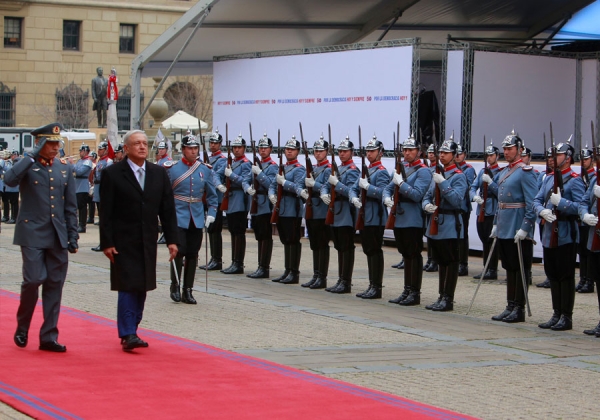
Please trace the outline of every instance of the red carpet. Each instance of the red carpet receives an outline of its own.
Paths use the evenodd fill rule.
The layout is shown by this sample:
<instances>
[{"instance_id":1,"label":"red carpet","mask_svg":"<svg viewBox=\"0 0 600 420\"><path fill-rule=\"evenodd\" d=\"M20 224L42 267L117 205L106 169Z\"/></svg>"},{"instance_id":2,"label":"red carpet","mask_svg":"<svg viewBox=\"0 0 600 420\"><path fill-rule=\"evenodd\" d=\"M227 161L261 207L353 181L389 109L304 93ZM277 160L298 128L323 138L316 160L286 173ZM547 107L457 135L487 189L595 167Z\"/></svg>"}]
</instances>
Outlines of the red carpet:
<instances>
[{"instance_id":1,"label":"red carpet","mask_svg":"<svg viewBox=\"0 0 600 420\"><path fill-rule=\"evenodd\" d=\"M139 335L150 343L151 347L130 353L123 352L119 345L114 321L63 307L60 320L60 342L68 346L67 354L55 354L38 350L38 333L42 315L39 304L31 327L29 345L23 350L13 344L18 295L0 290L0 400L30 416L43 419L197 418L208 419L370 419L467 419L471 417L436 408L395 396L338 381L191 341L148 330L141 331Z\"/></svg>"}]
</instances>

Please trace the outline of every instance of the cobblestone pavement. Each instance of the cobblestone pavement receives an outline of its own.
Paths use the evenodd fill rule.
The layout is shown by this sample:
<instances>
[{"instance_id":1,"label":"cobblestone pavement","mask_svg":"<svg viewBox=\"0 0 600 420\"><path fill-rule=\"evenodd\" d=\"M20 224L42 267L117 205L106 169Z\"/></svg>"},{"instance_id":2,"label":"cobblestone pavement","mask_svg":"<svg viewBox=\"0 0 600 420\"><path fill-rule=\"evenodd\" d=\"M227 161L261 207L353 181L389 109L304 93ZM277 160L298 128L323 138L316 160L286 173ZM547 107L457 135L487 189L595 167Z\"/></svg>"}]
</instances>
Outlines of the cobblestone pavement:
<instances>
[{"instance_id":1,"label":"cobblestone pavement","mask_svg":"<svg viewBox=\"0 0 600 420\"><path fill-rule=\"evenodd\" d=\"M477 285L471 276L482 269L482 258L470 257L469 277L460 277L455 298L455 310L451 313L433 313L423 307L437 298L437 273L424 273L422 306L405 308L386 302L401 293L403 271L391 268L401 258L393 247L384 247L386 265L383 299L366 301L353 296L368 287L366 260L357 243L352 295L339 295L261 280L254 280L241 275L230 276L210 271L206 293L205 272L198 270L195 288L196 306L177 304L169 300L168 250L160 245L157 272L159 283L157 290L149 293L142 327L182 337L397 395L478 417L489 419L568 419L599 418L594 391L600 379L600 339L583 335L582 329L594 327L598 322L598 302L596 294L577 294L574 313L574 330L566 332L541 331L536 325L551 317L550 290L531 287L529 295L533 314L525 323L509 324L490 321L490 317L502 311L505 305L506 287L500 282L482 284L471 312L465 315ZM89 250L98 243L98 227L89 225L86 233L81 235L80 252L71 256L67 281L64 288L63 305L112 319L116 319L116 293L109 290L108 261L102 254ZM13 226L4 224L0 236L0 288L18 293L21 280L21 258L19 248L12 245ZM312 277L312 260L308 242L304 241L301 268L303 282ZM257 248L250 231L245 264L247 274L256 268ZM271 274L274 278L283 271L283 249L276 238ZM2 325L0 345L12 345L13 325ZM0 418L29 418L0 403ZM544 281L543 265L533 264L533 283ZM331 250L330 282L336 279L336 252ZM229 235L224 233L225 259L229 264ZM115 348L119 344L115 330ZM203 247L200 260L205 260Z\"/></svg>"}]
</instances>

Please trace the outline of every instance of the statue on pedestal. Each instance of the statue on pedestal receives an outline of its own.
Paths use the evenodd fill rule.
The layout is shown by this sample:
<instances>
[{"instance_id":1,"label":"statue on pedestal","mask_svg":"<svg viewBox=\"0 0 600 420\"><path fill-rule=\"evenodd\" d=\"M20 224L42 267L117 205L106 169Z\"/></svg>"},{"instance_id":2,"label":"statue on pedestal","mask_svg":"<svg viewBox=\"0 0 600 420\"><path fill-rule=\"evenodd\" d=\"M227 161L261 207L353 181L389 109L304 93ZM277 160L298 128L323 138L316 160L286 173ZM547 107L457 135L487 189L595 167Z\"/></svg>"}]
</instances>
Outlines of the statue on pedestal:
<instances>
[{"instance_id":1,"label":"statue on pedestal","mask_svg":"<svg viewBox=\"0 0 600 420\"><path fill-rule=\"evenodd\" d=\"M103 77L103 68L99 66L96 70L98 76L92 79L92 97L94 102L93 105L93 110L97 112L98 127L102 128L106 127L107 121L107 111L108 107L107 96L107 79Z\"/></svg>"}]
</instances>

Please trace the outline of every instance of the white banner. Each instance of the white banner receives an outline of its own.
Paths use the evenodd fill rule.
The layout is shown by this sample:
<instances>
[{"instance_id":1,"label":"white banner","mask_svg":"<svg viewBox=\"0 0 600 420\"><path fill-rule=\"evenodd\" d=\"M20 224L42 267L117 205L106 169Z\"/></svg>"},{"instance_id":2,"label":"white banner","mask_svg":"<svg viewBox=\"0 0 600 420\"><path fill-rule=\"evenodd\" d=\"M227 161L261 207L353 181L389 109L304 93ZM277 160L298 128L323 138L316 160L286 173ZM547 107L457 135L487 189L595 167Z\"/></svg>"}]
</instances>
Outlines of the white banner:
<instances>
[{"instance_id":1,"label":"white banner","mask_svg":"<svg viewBox=\"0 0 600 420\"><path fill-rule=\"evenodd\" d=\"M116 106L117 100L108 100L107 123L107 137L114 151L118 145L118 123Z\"/></svg>"}]
</instances>

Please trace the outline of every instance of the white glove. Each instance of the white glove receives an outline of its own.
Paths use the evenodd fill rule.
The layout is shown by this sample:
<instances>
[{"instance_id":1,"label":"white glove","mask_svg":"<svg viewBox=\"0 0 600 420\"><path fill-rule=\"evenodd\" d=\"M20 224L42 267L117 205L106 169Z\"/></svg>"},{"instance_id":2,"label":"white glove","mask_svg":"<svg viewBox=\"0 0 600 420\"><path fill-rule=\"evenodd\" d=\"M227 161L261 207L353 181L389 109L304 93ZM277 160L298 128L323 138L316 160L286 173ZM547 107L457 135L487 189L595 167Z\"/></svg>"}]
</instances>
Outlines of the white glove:
<instances>
[{"instance_id":1,"label":"white glove","mask_svg":"<svg viewBox=\"0 0 600 420\"><path fill-rule=\"evenodd\" d=\"M262 171L262 169L257 164L253 164L251 169L252 171L255 175L259 175Z\"/></svg>"},{"instance_id":2,"label":"white glove","mask_svg":"<svg viewBox=\"0 0 600 420\"><path fill-rule=\"evenodd\" d=\"M598 217L593 215L593 214L588 213L586 214L585 214L582 220L583 222L584 223L590 226L596 226L598 222Z\"/></svg>"},{"instance_id":3,"label":"white glove","mask_svg":"<svg viewBox=\"0 0 600 420\"><path fill-rule=\"evenodd\" d=\"M480 205L482 205L484 202L483 198L477 195L473 197L472 201Z\"/></svg>"},{"instance_id":4,"label":"white glove","mask_svg":"<svg viewBox=\"0 0 600 420\"><path fill-rule=\"evenodd\" d=\"M540 218L541 217L548 222L552 223L553 222L556 220L556 216L553 214L552 210L548 209L543 209L539 214Z\"/></svg>"},{"instance_id":5,"label":"white glove","mask_svg":"<svg viewBox=\"0 0 600 420\"><path fill-rule=\"evenodd\" d=\"M370 187L370 184L366 178L360 178L359 181L359 187L366 190Z\"/></svg>"},{"instance_id":6,"label":"white glove","mask_svg":"<svg viewBox=\"0 0 600 420\"><path fill-rule=\"evenodd\" d=\"M211 224L215 221L215 217L208 215L205 220L205 228L209 228L210 224Z\"/></svg>"},{"instance_id":7,"label":"white glove","mask_svg":"<svg viewBox=\"0 0 600 420\"><path fill-rule=\"evenodd\" d=\"M339 181L337 177L338 176L332 175L331 174L328 180L328 181L331 185L335 186L337 185Z\"/></svg>"},{"instance_id":8,"label":"white glove","mask_svg":"<svg viewBox=\"0 0 600 420\"><path fill-rule=\"evenodd\" d=\"M489 237L492 238L496 238L497 236L497 226L495 225L494 224Z\"/></svg>"},{"instance_id":9,"label":"white glove","mask_svg":"<svg viewBox=\"0 0 600 420\"><path fill-rule=\"evenodd\" d=\"M600 186L596 185L594 185L594 189L593 190L595 197L600 198Z\"/></svg>"},{"instance_id":10,"label":"white glove","mask_svg":"<svg viewBox=\"0 0 600 420\"><path fill-rule=\"evenodd\" d=\"M493 181L492 177L491 177L487 174L483 174L481 180L482 178L482 181L488 184L491 184Z\"/></svg>"},{"instance_id":11,"label":"white glove","mask_svg":"<svg viewBox=\"0 0 600 420\"><path fill-rule=\"evenodd\" d=\"M562 197L560 191L560 190L556 193L552 193L550 197L550 201L553 205L558 206L560 201Z\"/></svg>"},{"instance_id":12,"label":"white glove","mask_svg":"<svg viewBox=\"0 0 600 420\"><path fill-rule=\"evenodd\" d=\"M393 201L391 197L386 197L384 200L384 205L390 208L393 206Z\"/></svg>"},{"instance_id":13,"label":"white glove","mask_svg":"<svg viewBox=\"0 0 600 420\"><path fill-rule=\"evenodd\" d=\"M306 178L305 179L305 183L306 187L313 188L315 184L315 181L311 174L311 176Z\"/></svg>"},{"instance_id":14,"label":"white glove","mask_svg":"<svg viewBox=\"0 0 600 420\"><path fill-rule=\"evenodd\" d=\"M304 200L308 200L309 197L308 192L306 189L303 189L300 194L300 195Z\"/></svg>"},{"instance_id":15,"label":"white glove","mask_svg":"<svg viewBox=\"0 0 600 420\"><path fill-rule=\"evenodd\" d=\"M393 181L396 185L400 186L404 181L402 174L394 172L393 177Z\"/></svg>"},{"instance_id":16,"label":"white glove","mask_svg":"<svg viewBox=\"0 0 600 420\"><path fill-rule=\"evenodd\" d=\"M279 175L276 176L276 180L278 184L283 186L285 183L286 179L284 175L277 174Z\"/></svg>"},{"instance_id":17,"label":"white glove","mask_svg":"<svg viewBox=\"0 0 600 420\"><path fill-rule=\"evenodd\" d=\"M520 241L524 240L527 236L527 232L522 229L519 229L516 234L514 238L515 243L517 243L517 241Z\"/></svg>"},{"instance_id":18,"label":"white glove","mask_svg":"<svg viewBox=\"0 0 600 420\"><path fill-rule=\"evenodd\" d=\"M251 196L254 196L256 194L256 190L252 187L248 187L246 191L247 194Z\"/></svg>"},{"instance_id":19,"label":"white glove","mask_svg":"<svg viewBox=\"0 0 600 420\"><path fill-rule=\"evenodd\" d=\"M225 185L221 184L220 183L217 187L218 190L222 193L226 193L227 189Z\"/></svg>"},{"instance_id":20,"label":"white glove","mask_svg":"<svg viewBox=\"0 0 600 420\"><path fill-rule=\"evenodd\" d=\"M427 213L432 214L437 210L437 206L433 204L430 203L425 205L424 209Z\"/></svg>"},{"instance_id":21,"label":"white glove","mask_svg":"<svg viewBox=\"0 0 600 420\"><path fill-rule=\"evenodd\" d=\"M277 196L275 195L269 195L269 199L272 204L275 205L277 201Z\"/></svg>"},{"instance_id":22,"label":"white glove","mask_svg":"<svg viewBox=\"0 0 600 420\"><path fill-rule=\"evenodd\" d=\"M224 171L224 175L227 177L230 177L233 172L231 168L232 167L227 166Z\"/></svg>"},{"instance_id":23,"label":"white glove","mask_svg":"<svg viewBox=\"0 0 600 420\"><path fill-rule=\"evenodd\" d=\"M360 199L358 197L354 197L351 199L351 203L357 208L361 208L362 207L362 203Z\"/></svg>"},{"instance_id":24,"label":"white glove","mask_svg":"<svg viewBox=\"0 0 600 420\"><path fill-rule=\"evenodd\" d=\"M443 175L442 174L434 173L433 175L433 179L436 184L438 184L442 183L445 179Z\"/></svg>"},{"instance_id":25,"label":"white glove","mask_svg":"<svg viewBox=\"0 0 600 420\"><path fill-rule=\"evenodd\" d=\"M329 205L331 201L331 196L328 194L322 194L324 195L320 195L320 199L327 205Z\"/></svg>"}]
</instances>

